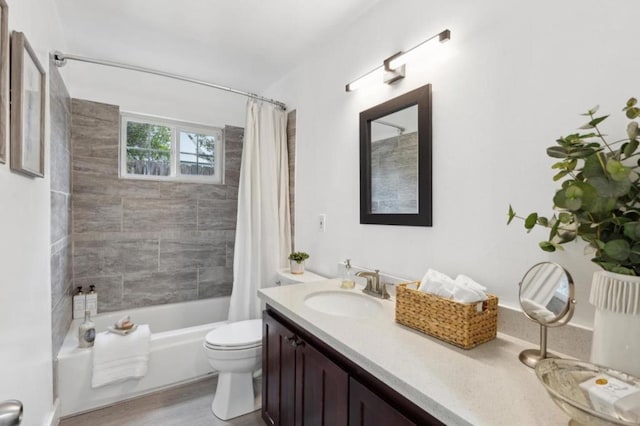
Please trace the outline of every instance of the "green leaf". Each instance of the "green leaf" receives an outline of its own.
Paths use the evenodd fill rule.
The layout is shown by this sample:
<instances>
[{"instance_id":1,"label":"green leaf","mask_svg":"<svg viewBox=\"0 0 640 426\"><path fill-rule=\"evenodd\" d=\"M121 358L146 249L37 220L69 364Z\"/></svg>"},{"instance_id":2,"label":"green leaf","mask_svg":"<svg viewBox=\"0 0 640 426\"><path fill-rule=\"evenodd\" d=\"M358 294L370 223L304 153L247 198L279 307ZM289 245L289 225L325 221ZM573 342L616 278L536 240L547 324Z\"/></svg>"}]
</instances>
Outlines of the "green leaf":
<instances>
[{"instance_id":1,"label":"green leaf","mask_svg":"<svg viewBox=\"0 0 640 426\"><path fill-rule=\"evenodd\" d=\"M632 107L626 110L626 114L627 118L632 119L634 119L640 116L640 109L639 109L636 107Z\"/></svg>"},{"instance_id":2,"label":"green leaf","mask_svg":"<svg viewBox=\"0 0 640 426\"><path fill-rule=\"evenodd\" d=\"M569 174L569 172L564 170L562 171L553 176L553 181L557 181L563 178L567 175Z\"/></svg>"},{"instance_id":3,"label":"green leaf","mask_svg":"<svg viewBox=\"0 0 640 426\"><path fill-rule=\"evenodd\" d=\"M593 186L601 197L621 197L627 194L631 188L631 183L629 179L622 180L618 181L610 180L605 177L594 177L589 180L589 184Z\"/></svg>"},{"instance_id":4,"label":"green leaf","mask_svg":"<svg viewBox=\"0 0 640 426\"><path fill-rule=\"evenodd\" d=\"M567 151L565 148L559 147L551 147L547 148L547 154L549 157L556 158L566 158L567 156Z\"/></svg>"},{"instance_id":5,"label":"green leaf","mask_svg":"<svg viewBox=\"0 0 640 426\"><path fill-rule=\"evenodd\" d=\"M573 217L574 216L569 213L565 212L561 212L558 217L558 218L561 223L566 224L570 222Z\"/></svg>"},{"instance_id":6,"label":"green leaf","mask_svg":"<svg viewBox=\"0 0 640 426\"><path fill-rule=\"evenodd\" d=\"M612 179L616 181L620 181L628 178L631 171L632 170L625 166L619 161L611 158L607 161L606 168L607 172L609 173Z\"/></svg>"},{"instance_id":7,"label":"green leaf","mask_svg":"<svg viewBox=\"0 0 640 426\"><path fill-rule=\"evenodd\" d=\"M586 178L590 178L600 176L605 176L604 171L602 165L598 159L599 154L595 154L585 159L585 162L583 168L583 173Z\"/></svg>"},{"instance_id":8,"label":"green leaf","mask_svg":"<svg viewBox=\"0 0 640 426\"><path fill-rule=\"evenodd\" d=\"M640 263L640 243L637 243L633 244L631 253L629 257L629 261L633 264L635 265L639 265Z\"/></svg>"},{"instance_id":9,"label":"green leaf","mask_svg":"<svg viewBox=\"0 0 640 426\"><path fill-rule=\"evenodd\" d=\"M587 116L594 115L599 109L599 105L597 105L587 111L588 112L580 115Z\"/></svg>"},{"instance_id":10,"label":"green leaf","mask_svg":"<svg viewBox=\"0 0 640 426\"><path fill-rule=\"evenodd\" d=\"M610 272L618 273L618 274L634 276L636 275L634 270L618 265L616 265L609 269Z\"/></svg>"},{"instance_id":11,"label":"green leaf","mask_svg":"<svg viewBox=\"0 0 640 426\"><path fill-rule=\"evenodd\" d=\"M631 138L629 142L624 144L622 148L624 154L627 158L632 156L635 152L637 149L639 145L639 143L635 138Z\"/></svg>"},{"instance_id":12,"label":"green leaf","mask_svg":"<svg viewBox=\"0 0 640 426\"><path fill-rule=\"evenodd\" d=\"M553 240L556 236L558 232L558 229L560 225L560 222L557 220L553 221L552 222L552 226L549 235L549 240Z\"/></svg>"},{"instance_id":13,"label":"green leaf","mask_svg":"<svg viewBox=\"0 0 640 426\"><path fill-rule=\"evenodd\" d=\"M596 126L609 117L609 115L604 116L598 117L590 121L589 124L590 126L594 127Z\"/></svg>"},{"instance_id":14,"label":"green leaf","mask_svg":"<svg viewBox=\"0 0 640 426\"><path fill-rule=\"evenodd\" d=\"M511 205L509 205L508 218L507 226L508 225L512 222L512 220L515 218L516 214L513 209Z\"/></svg>"},{"instance_id":15,"label":"green leaf","mask_svg":"<svg viewBox=\"0 0 640 426\"><path fill-rule=\"evenodd\" d=\"M613 260L622 261L626 260L629 257L631 250L629 243L626 240L619 239L613 240L606 243L603 249L604 253Z\"/></svg>"},{"instance_id":16,"label":"green leaf","mask_svg":"<svg viewBox=\"0 0 640 426\"><path fill-rule=\"evenodd\" d=\"M636 105L637 103L637 99L633 97L629 99L626 104L627 107L632 107Z\"/></svg>"},{"instance_id":17,"label":"green leaf","mask_svg":"<svg viewBox=\"0 0 640 426\"><path fill-rule=\"evenodd\" d=\"M627 134L630 140L634 141L638 136L639 132L639 127L637 122L636 121L632 121L628 123L627 128ZM637 148L637 143L636 146Z\"/></svg>"},{"instance_id":18,"label":"green leaf","mask_svg":"<svg viewBox=\"0 0 640 426\"><path fill-rule=\"evenodd\" d=\"M549 226L549 220L545 217L538 217L537 222L539 225L547 227Z\"/></svg>"},{"instance_id":19,"label":"green leaf","mask_svg":"<svg viewBox=\"0 0 640 426\"><path fill-rule=\"evenodd\" d=\"M525 224L524 225L527 230L530 230L536 225L538 217L537 213L530 213L525 220Z\"/></svg>"},{"instance_id":20,"label":"green leaf","mask_svg":"<svg viewBox=\"0 0 640 426\"><path fill-rule=\"evenodd\" d=\"M624 229L623 232L625 236L634 241L640 241L640 222L629 222L624 225Z\"/></svg>"},{"instance_id":21,"label":"green leaf","mask_svg":"<svg viewBox=\"0 0 640 426\"><path fill-rule=\"evenodd\" d=\"M555 252L556 250L556 245L555 245L548 241L543 241L539 243L539 247L544 251L549 252Z\"/></svg>"},{"instance_id":22,"label":"green leaf","mask_svg":"<svg viewBox=\"0 0 640 426\"><path fill-rule=\"evenodd\" d=\"M567 153L568 158L576 159L574 158L584 159L596 153L596 150L592 148L583 147L581 148L570 149Z\"/></svg>"}]
</instances>

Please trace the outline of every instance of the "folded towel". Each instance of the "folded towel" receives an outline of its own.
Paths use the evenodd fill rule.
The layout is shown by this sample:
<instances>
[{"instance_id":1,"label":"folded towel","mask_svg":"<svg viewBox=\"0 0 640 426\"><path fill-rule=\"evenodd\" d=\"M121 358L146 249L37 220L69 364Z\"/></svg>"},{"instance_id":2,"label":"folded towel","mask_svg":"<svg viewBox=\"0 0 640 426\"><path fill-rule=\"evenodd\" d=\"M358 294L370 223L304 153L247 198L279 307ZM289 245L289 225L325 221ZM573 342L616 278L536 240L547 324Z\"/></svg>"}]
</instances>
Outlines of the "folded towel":
<instances>
[{"instance_id":1,"label":"folded towel","mask_svg":"<svg viewBox=\"0 0 640 426\"><path fill-rule=\"evenodd\" d=\"M92 389L108 384L122 381L132 378L141 378L147 373L150 345L150 327L146 325L139 325L135 331L125 336L102 331L96 335L93 351L93 364Z\"/></svg>"},{"instance_id":2,"label":"folded towel","mask_svg":"<svg viewBox=\"0 0 640 426\"><path fill-rule=\"evenodd\" d=\"M463 303L474 303L486 300L488 299L483 287L476 283L468 277L461 275L455 281L445 274L431 269L429 269L423 278L420 285L419 290L428 293L444 298L451 299Z\"/></svg>"},{"instance_id":3,"label":"folded towel","mask_svg":"<svg viewBox=\"0 0 640 426\"><path fill-rule=\"evenodd\" d=\"M481 285L466 275L460 274L456 277L455 281L457 284L480 291L484 292L488 291L486 287Z\"/></svg>"},{"instance_id":4,"label":"folded towel","mask_svg":"<svg viewBox=\"0 0 640 426\"><path fill-rule=\"evenodd\" d=\"M447 275L438 271L432 269L428 269L421 281L419 289L425 292L430 292L437 291L443 287L448 287L455 282Z\"/></svg>"}]
</instances>

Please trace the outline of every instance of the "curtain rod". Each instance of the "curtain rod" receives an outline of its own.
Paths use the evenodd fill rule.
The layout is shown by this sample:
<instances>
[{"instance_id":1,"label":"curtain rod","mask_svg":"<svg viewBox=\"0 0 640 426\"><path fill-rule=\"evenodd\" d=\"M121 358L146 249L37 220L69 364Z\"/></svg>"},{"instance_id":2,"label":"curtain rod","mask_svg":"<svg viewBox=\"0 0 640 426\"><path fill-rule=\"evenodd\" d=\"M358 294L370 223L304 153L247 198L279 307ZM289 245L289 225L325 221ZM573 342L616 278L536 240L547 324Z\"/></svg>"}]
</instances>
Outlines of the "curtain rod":
<instances>
[{"instance_id":1,"label":"curtain rod","mask_svg":"<svg viewBox=\"0 0 640 426\"><path fill-rule=\"evenodd\" d=\"M63 53L59 51L54 51L54 63L59 67L66 65L67 61L71 60L90 63L112 67L126 69L165 77L184 81L221 90L241 95L273 104L286 111L286 105L282 102L272 99L260 96L256 94L220 85L202 80L158 70L123 63L68 54Z\"/></svg>"}]
</instances>

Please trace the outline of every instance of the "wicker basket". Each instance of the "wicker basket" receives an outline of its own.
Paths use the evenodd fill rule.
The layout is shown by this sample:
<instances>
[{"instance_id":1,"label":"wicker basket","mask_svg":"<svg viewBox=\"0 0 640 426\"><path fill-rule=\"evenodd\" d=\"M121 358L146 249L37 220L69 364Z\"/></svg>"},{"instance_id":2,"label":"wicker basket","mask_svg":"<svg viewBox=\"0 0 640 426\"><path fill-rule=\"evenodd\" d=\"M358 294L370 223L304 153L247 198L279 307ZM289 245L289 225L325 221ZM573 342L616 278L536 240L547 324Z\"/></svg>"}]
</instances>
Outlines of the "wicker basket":
<instances>
[{"instance_id":1,"label":"wicker basket","mask_svg":"<svg viewBox=\"0 0 640 426\"><path fill-rule=\"evenodd\" d=\"M493 295L488 295L488 299L482 303L482 310L479 312L478 303L461 303L409 288L408 285L419 285L419 281L397 285L396 290L396 321L402 324L415 329L462 348L469 349L495 338L497 331L497 316L498 298Z\"/></svg>"}]
</instances>

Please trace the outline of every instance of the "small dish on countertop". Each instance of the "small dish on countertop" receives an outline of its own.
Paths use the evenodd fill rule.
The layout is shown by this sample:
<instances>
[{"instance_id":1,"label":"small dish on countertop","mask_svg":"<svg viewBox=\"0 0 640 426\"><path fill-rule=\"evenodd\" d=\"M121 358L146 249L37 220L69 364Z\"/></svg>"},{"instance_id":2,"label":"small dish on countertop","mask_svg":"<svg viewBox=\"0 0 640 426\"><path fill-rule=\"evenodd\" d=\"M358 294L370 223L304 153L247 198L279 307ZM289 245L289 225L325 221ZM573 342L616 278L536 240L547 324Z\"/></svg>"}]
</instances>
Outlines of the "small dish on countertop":
<instances>
[{"instance_id":1,"label":"small dish on countertop","mask_svg":"<svg viewBox=\"0 0 640 426\"><path fill-rule=\"evenodd\" d=\"M138 325L134 324L131 328L125 329L121 329L117 328L114 326L108 326L107 328L110 332L121 335L127 335L131 333L137 329Z\"/></svg>"}]
</instances>

